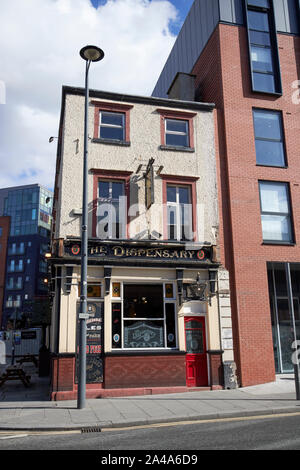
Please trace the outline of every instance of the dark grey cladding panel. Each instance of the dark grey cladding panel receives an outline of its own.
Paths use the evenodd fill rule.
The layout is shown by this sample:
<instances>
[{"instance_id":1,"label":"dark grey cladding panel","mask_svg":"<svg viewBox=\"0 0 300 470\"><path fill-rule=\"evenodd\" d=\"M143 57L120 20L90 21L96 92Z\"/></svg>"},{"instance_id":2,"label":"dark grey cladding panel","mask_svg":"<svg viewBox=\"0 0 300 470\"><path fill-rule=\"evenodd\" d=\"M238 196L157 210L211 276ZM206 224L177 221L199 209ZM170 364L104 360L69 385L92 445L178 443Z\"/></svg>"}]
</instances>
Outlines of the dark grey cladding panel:
<instances>
[{"instance_id":1,"label":"dark grey cladding panel","mask_svg":"<svg viewBox=\"0 0 300 470\"><path fill-rule=\"evenodd\" d=\"M300 0L273 0L274 9L277 29L278 32L290 33L295 34L299 33L299 14L297 2L300 2ZM235 24L244 24L244 19L243 6L244 0L219 0L220 14L220 21Z\"/></svg>"},{"instance_id":2,"label":"dark grey cladding panel","mask_svg":"<svg viewBox=\"0 0 300 470\"><path fill-rule=\"evenodd\" d=\"M300 3L299 0L277 0L273 0L274 4L275 15L277 31L286 33L299 34L299 5L297 5L297 1Z\"/></svg>"},{"instance_id":3,"label":"dark grey cladding panel","mask_svg":"<svg viewBox=\"0 0 300 470\"><path fill-rule=\"evenodd\" d=\"M164 67L151 96L167 98L167 92L175 76L178 72L191 73L192 69L216 26L220 21L232 24L244 24L244 0L195 0ZM299 10L300 0L273 0L274 6L277 31L286 33L299 34Z\"/></svg>"},{"instance_id":4,"label":"dark grey cladding panel","mask_svg":"<svg viewBox=\"0 0 300 470\"><path fill-rule=\"evenodd\" d=\"M177 72L190 73L194 65L212 33L219 21L219 0L195 0L174 45L151 96L160 97L167 97L167 92Z\"/></svg>"},{"instance_id":5,"label":"dark grey cladding panel","mask_svg":"<svg viewBox=\"0 0 300 470\"><path fill-rule=\"evenodd\" d=\"M220 16L220 21L225 22L236 24L243 24L244 22L243 7L243 0L219 0Z\"/></svg>"}]
</instances>

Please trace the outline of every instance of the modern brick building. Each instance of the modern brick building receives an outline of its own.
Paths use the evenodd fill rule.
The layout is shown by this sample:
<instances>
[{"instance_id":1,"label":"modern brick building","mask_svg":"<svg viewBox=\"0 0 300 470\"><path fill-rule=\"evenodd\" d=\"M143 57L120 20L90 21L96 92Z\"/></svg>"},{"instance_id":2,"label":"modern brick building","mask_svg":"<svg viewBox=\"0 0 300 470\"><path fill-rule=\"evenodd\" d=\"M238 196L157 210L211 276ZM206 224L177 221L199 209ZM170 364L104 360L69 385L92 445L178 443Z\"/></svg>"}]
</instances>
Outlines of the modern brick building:
<instances>
[{"instance_id":1,"label":"modern brick building","mask_svg":"<svg viewBox=\"0 0 300 470\"><path fill-rule=\"evenodd\" d=\"M223 361L233 362L231 318L228 273L220 263L217 236L219 228L214 141L214 104L161 99L89 90L89 112L88 197L89 212L88 243L88 298L87 343L87 397L95 397L185 391L195 387L218 388L224 386ZM82 180L84 116L84 89L63 86L57 157L51 263L54 295L51 342L52 364L52 399L74 399L77 394L78 343L77 336L80 291Z\"/></svg>"},{"instance_id":2,"label":"modern brick building","mask_svg":"<svg viewBox=\"0 0 300 470\"><path fill-rule=\"evenodd\" d=\"M153 96L180 98L184 95L192 99L216 103L215 125L220 217L220 235L221 259L230 274L234 348L240 385L244 386L272 381L276 374L293 371L291 359L291 329L285 263L290 263L297 334L300 340L300 211L300 102L299 98L300 78L300 31L299 0L195 0L153 92Z\"/></svg>"}]
</instances>

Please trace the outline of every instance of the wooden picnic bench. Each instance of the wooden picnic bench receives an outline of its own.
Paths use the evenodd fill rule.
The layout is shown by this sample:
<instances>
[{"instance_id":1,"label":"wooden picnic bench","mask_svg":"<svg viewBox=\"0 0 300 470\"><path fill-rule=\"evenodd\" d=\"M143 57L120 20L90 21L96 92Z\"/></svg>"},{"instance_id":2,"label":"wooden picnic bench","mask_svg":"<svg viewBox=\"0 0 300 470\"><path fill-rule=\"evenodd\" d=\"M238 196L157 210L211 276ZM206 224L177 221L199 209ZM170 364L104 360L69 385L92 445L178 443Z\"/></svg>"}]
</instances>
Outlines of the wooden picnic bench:
<instances>
[{"instance_id":1,"label":"wooden picnic bench","mask_svg":"<svg viewBox=\"0 0 300 470\"><path fill-rule=\"evenodd\" d=\"M15 380L21 380L23 384L26 388L30 386L30 380L31 376L30 375L26 375L24 371L20 366L15 365L13 366L9 366L0 378L0 388L6 381Z\"/></svg>"},{"instance_id":2,"label":"wooden picnic bench","mask_svg":"<svg viewBox=\"0 0 300 470\"><path fill-rule=\"evenodd\" d=\"M17 363L22 364L25 362L30 362L34 363L35 366L38 367L38 360L34 355L26 354L16 361Z\"/></svg>"}]
</instances>

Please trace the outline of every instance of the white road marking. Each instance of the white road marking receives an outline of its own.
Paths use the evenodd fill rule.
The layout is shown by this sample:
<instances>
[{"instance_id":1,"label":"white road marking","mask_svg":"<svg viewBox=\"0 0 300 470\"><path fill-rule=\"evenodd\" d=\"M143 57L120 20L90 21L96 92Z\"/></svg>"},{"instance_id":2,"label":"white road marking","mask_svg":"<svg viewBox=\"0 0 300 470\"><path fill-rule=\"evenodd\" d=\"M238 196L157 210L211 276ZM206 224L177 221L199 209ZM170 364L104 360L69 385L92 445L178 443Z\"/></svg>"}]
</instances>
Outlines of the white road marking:
<instances>
[{"instance_id":1,"label":"white road marking","mask_svg":"<svg viewBox=\"0 0 300 470\"><path fill-rule=\"evenodd\" d=\"M159 423L147 425L141 425L124 427L108 428L102 428L100 432L109 432L130 430L150 428L168 427L179 426L191 425L196 424L206 424L227 422L238 421L245 421L256 420L271 419L295 416L299 416L300 412L293 412L289 413L271 414L262 415L258 415L238 417L219 418L211 419L205 419L195 420L183 421L164 423Z\"/></svg>"},{"instance_id":2,"label":"white road marking","mask_svg":"<svg viewBox=\"0 0 300 470\"><path fill-rule=\"evenodd\" d=\"M14 434L16 435L11 435L3 437L0 437L0 440L9 439L13 439L17 438L26 437L29 435L27 434Z\"/></svg>"}]
</instances>

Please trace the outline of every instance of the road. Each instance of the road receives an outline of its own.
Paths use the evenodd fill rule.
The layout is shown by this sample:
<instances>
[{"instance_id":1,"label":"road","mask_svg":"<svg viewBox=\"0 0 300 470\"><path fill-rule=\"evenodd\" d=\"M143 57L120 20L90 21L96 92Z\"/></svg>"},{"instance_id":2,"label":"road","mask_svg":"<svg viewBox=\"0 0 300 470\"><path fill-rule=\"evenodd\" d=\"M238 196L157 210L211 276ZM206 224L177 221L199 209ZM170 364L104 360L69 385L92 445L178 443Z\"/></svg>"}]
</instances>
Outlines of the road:
<instances>
[{"instance_id":1,"label":"road","mask_svg":"<svg viewBox=\"0 0 300 470\"><path fill-rule=\"evenodd\" d=\"M0 451L31 450L49 450L96 451L97 458L100 459L102 454L107 455L104 451L118 451L115 455L122 455L119 451L151 450L156 451L173 451L172 455L176 455L175 451L227 450L300 450L300 412L296 415L287 415L266 417L236 418L199 423L192 423L183 425L179 423L174 424L149 426L144 428L130 428L123 430L104 430L99 433L81 433L76 431L71 433L47 433L34 435L19 431L12 434L1 432L0 437Z\"/></svg>"}]
</instances>

